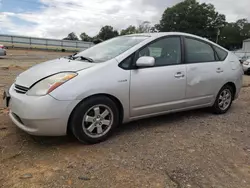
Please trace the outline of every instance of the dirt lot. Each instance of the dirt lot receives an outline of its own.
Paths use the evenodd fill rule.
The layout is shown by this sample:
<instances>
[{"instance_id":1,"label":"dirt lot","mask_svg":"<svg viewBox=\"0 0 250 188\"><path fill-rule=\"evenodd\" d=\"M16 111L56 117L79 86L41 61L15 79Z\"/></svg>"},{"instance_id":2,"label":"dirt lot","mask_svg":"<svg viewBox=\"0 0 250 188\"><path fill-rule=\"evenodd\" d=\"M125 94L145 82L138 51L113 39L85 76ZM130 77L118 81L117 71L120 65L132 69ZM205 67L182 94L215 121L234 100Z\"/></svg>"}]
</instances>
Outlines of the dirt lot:
<instances>
[{"instance_id":1,"label":"dirt lot","mask_svg":"<svg viewBox=\"0 0 250 188\"><path fill-rule=\"evenodd\" d=\"M169 115L143 120L120 126L117 130L115 135L107 141L96 145L82 145L73 138L69 137L61 137L45 138L29 136L14 126L9 119L2 102L0 102L0 187L25 188L49 187L54 188L82 187L87 188L124 188L135 187L172 188L192 187L237 188L250 187L250 86L250 76L244 78L244 86L238 100L234 102L232 108L227 114L218 116L210 113L206 110L200 110ZM9 56L0 60L0 91L1 95L4 88L12 83L16 75L31 65L50 59L66 55L65 53L16 50L8 50Z\"/></svg>"}]
</instances>

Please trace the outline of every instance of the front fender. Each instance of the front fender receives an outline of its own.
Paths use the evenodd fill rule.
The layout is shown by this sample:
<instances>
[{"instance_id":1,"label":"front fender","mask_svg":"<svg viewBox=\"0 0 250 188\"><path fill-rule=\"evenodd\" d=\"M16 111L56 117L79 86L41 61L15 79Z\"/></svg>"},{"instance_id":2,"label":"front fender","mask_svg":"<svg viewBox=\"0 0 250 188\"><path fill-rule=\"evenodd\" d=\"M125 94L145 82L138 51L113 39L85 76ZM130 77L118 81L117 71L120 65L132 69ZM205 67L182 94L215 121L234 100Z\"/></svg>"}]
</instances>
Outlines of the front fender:
<instances>
[{"instance_id":1,"label":"front fender","mask_svg":"<svg viewBox=\"0 0 250 188\"><path fill-rule=\"evenodd\" d=\"M116 61L114 61L109 63L94 67L90 69L79 72L78 76L71 80L60 86L49 94L58 100L79 100L81 101L93 95L101 94L105 94L113 96L118 99L121 103L124 109L124 119L129 118L129 97L130 71L121 69Z\"/></svg>"}]
</instances>

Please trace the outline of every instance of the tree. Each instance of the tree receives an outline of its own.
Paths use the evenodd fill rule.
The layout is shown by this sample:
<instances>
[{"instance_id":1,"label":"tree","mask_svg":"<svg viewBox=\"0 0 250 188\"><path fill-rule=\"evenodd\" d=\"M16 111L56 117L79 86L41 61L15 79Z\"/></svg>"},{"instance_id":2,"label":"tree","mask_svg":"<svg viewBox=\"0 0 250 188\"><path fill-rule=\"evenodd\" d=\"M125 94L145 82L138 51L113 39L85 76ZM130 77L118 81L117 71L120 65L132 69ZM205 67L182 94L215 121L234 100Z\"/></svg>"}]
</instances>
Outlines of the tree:
<instances>
[{"instance_id":1,"label":"tree","mask_svg":"<svg viewBox=\"0 0 250 188\"><path fill-rule=\"evenodd\" d=\"M240 31L240 34L243 39L243 40L250 37L250 24L247 19L241 19L237 21L236 24L238 27Z\"/></svg>"},{"instance_id":2,"label":"tree","mask_svg":"<svg viewBox=\"0 0 250 188\"><path fill-rule=\"evenodd\" d=\"M138 30L137 28L138 33L149 33L151 30L151 26L149 21L145 21L143 22L139 25Z\"/></svg>"},{"instance_id":3,"label":"tree","mask_svg":"<svg viewBox=\"0 0 250 188\"><path fill-rule=\"evenodd\" d=\"M93 38L89 36L84 32L82 33L81 33L80 37L82 41L91 42L93 41Z\"/></svg>"},{"instance_id":4,"label":"tree","mask_svg":"<svg viewBox=\"0 0 250 188\"><path fill-rule=\"evenodd\" d=\"M159 32L159 29L158 31L157 27L154 26L150 28L150 32L153 33Z\"/></svg>"},{"instance_id":5,"label":"tree","mask_svg":"<svg viewBox=\"0 0 250 188\"><path fill-rule=\"evenodd\" d=\"M218 31L218 29L224 27L225 23L225 15L220 14L216 12L214 6L211 4L202 3L202 5L195 0L186 0L180 3L179 3L172 7L165 10L163 14L159 24L155 26L159 31L163 32L174 31L185 32L194 34L202 36L215 41Z\"/></svg>"},{"instance_id":6,"label":"tree","mask_svg":"<svg viewBox=\"0 0 250 188\"><path fill-rule=\"evenodd\" d=\"M71 34L70 32L66 38L63 38L63 40L79 40L77 36L74 32L71 32Z\"/></svg>"},{"instance_id":7,"label":"tree","mask_svg":"<svg viewBox=\"0 0 250 188\"><path fill-rule=\"evenodd\" d=\"M102 27L98 35L97 34L97 38L98 38L102 40L107 40L114 37L118 36L119 34L117 30L113 30L115 29L111 26L105 26L103 27Z\"/></svg>"},{"instance_id":8,"label":"tree","mask_svg":"<svg viewBox=\"0 0 250 188\"><path fill-rule=\"evenodd\" d=\"M122 30L121 31L120 35L126 35L133 34L138 32L136 27L131 25L127 28Z\"/></svg>"},{"instance_id":9,"label":"tree","mask_svg":"<svg viewBox=\"0 0 250 188\"><path fill-rule=\"evenodd\" d=\"M218 43L224 47L231 50L236 49L242 48L241 47L242 43L240 35L240 33L239 29L235 23L227 23L221 30L220 38L219 39Z\"/></svg>"},{"instance_id":10,"label":"tree","mask_svg":"<svg viewBox=\"0 0 250 188\"><path fill-rule=\"evenodd\" d=\"M146 33L153 32L157 32L159 31L155 28L157 27L152 27L150 23L151 22L145 21L143 22L137 27L131 25L127 28L122 30L121 31L120 35L126 35L138 33Z\"/></svg>"},{"instance_id":11,"label":"tree","mask_svg":"<svg viewBox=\"0 0 250 188\"><path fill-rule=\"evenodd\" d=\"M242 41L248 38L250 38L250 23L248 23L247 19L241 19L233 23L226 23L224 27L221 30L221 34L219 40L219 44L226 48L230 50L233 50L238 49L242 47Z\"/></svg>"}]
</instances>

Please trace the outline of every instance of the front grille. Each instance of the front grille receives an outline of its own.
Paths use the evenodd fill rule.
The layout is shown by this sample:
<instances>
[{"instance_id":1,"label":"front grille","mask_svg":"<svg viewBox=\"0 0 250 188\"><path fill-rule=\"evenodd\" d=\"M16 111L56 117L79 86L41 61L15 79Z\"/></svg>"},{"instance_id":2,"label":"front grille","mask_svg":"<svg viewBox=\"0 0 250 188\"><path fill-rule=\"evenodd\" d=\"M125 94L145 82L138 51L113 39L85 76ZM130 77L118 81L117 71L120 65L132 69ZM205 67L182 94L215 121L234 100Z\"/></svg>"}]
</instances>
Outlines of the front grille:
<instances>
[{"instance_id":1,"label":"front grille","mask_svg":"<svg viewBox=\"0 0 250 188\"><path fill-rule=\"evenodd\" d=\"M25 94L29 89L29 88L15 84L14 90L18 93Z\"/></svg>"}]
</instances>

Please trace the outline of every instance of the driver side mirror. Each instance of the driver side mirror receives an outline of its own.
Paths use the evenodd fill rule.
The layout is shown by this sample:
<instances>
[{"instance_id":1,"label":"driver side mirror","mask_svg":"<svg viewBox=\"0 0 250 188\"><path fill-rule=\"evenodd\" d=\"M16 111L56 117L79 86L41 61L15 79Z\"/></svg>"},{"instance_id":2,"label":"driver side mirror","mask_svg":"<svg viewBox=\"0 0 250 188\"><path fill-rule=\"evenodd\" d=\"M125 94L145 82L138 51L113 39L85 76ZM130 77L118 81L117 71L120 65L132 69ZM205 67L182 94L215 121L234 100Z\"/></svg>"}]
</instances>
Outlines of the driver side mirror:
<instances>
[{"instance_id":1,"label":"driver side mirror","mask_svg":"<svg viewBox=\"0 0 250 188\"><path fill-rule=\"evenodd\" d=\"M154 57L146 56L142 56L144 57L140 57L136 62L136 66L139 67L151 67L155 65L155 59Z\"/></svg>"}]
</instances>

